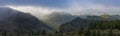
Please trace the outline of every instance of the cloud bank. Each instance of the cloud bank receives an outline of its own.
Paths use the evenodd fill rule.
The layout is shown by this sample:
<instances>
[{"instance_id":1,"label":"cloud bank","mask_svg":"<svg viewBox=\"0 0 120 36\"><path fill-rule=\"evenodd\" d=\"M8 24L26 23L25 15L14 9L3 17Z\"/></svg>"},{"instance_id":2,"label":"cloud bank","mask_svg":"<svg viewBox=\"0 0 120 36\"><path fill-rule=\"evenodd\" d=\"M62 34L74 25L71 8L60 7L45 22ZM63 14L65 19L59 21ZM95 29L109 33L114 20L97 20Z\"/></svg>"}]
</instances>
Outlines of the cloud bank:
<instances>
[{"instance_id":1,"label":"cloud bank","mask_svg":"<svg viewBox=\"0 0 120 36\"><path fill-rule=\"evenodd\" d=\"M120 1L120 0L0 0L0 6L9 6L13 8L18 10L23 11L30 13L38 13L42 12L42 15L44 13L48 13L56 11L62 11L70 13L76 15L91 14L96 14L94 15L98 14L99 15L104 13L105 14L113 14L120 15L118 14L120 11L119 12L120 8L120 3L119 5Z\"/></svg>"}]
</instances>

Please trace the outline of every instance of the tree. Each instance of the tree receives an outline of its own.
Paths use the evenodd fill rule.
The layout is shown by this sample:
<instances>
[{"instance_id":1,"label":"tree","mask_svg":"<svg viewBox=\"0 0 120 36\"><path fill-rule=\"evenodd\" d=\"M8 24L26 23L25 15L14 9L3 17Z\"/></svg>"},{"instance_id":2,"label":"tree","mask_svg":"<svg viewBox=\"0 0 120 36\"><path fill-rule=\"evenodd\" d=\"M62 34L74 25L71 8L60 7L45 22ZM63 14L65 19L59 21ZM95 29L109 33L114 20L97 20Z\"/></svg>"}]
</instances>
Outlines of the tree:
<instances>
[{"instance_id":1,"label":"tree","mask_svg":"<svg viewBox=\"0 0 120 36\"><path fill-rule=\"evenodd\" d=\"M85 33L83 33L87 36L90 36L91 31L90 31L89 27Z\"/></svg>"},{"instance_id":2,"label":"tree","mask_svg":"<svg viewBox=\"0 0 120 36\"><path fill-rule=\"evenodd\" d=\"M46 35L46 31L44 29L41 33L42 35Z\"/></svg>"},{"instance_id":3,"label":"tree","mask_svg":"<svg viewBox=\"0 0 120 36\"><path fill-rule=\"evenodd\" d=\"M108 32L108 36L113 36L113 29L110 29L109 34Z\"/></svg>"},{"instance_id":4,"label":"tree","mask_svg":"<svg viewBox=\"0 0 120 36\"><path fill-rule=\"evenodd\" d=\"M53 36L53 35L49 33L48 36Z\"/></svg>"},{"instance_id":5,"label":"tree","mask_svg":"<svg viewBox=\"0 0 120 36\"><path fill-rule=\"evenodd\" d=\"M57 34L58 32L59 31L54 32Z\"/></svg>"},{"instance_id":6,"label":"tree","mask_svg":"<svg viewBox=\"0 0 120 36\"><path fill-rule=\"evenodd\" d=\"M80 35L82 34L84 29L82 28L84 27L80 27L79 31L78 32L79 36Z\"/></svg>"},{"instance_id":7,"label":"tree","mask_svg":"<svg viewBox=\"0 0 120 36\"><path fill-rule=\"evenodd\" d=\"M7 34L6 33L8 32L4 31L6 32L2 32L2 35L6 36Z\"/></svg>"},{"instance_id":8,"label":"tree","mask_svg":"<svg viewBox=\"0 0 120 36\"><path fill-rule=\"evenodd\" d=\"M91 35L92 36L96 36L96 31L93 31Z\"/></svg>"},{"instance_id":9,"label":"tree","mask_svg":"<svg viewBox=\"0 0 120 36\"><path fill-rule=\"evenodd\" d=\"M59 32L61 31L55 33L57 33L57 36L63 36L63 32Z\"/></svg>"},{"instance_id":10,"label":"tree","mask_svg":"<svg viewBox=\"0 0 120 36\"><path fill-rule=\"evenodd\" d=\"M100 36L100 31L99 29L96 35L99 36Z\"/></svg>"}]
</instances>

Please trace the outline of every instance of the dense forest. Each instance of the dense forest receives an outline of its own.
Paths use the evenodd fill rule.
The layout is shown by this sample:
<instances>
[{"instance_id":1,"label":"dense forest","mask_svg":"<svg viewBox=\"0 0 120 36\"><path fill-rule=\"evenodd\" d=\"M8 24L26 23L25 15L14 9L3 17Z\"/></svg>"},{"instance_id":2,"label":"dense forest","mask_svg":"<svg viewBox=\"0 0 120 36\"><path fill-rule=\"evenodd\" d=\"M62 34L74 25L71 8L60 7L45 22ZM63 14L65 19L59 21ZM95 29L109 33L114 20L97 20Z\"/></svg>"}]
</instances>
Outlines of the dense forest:
<instances>
[{"instance_id":1,"label":"dense forest","mask_svg":"<svg viewBox=\"0 0 120 36\"><path fill-rule=\"evenodd\" d=\"M90 23L88 28L80 27L79 30L78 30L71 32L67 32L65 33L57 31L54 33L49 33L44 30L43 31L33 32L32 31L25 34L11 33L1 32L0 34L6 36L24 36L22 35L27 36L119 36L120 34L120 23L119 25L120 21L120 20L114 20L112 21L94 21Z\"/></svg>"}]
</instances>

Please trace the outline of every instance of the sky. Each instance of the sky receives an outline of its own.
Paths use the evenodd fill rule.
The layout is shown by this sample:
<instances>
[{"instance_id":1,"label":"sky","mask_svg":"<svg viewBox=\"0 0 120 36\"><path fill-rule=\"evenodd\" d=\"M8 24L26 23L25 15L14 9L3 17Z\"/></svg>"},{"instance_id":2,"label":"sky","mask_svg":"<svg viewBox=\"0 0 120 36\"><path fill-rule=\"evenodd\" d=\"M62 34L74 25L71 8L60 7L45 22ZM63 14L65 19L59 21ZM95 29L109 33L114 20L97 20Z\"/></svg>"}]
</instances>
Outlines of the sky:
<instances>
[{"instance_id":1,"label":"sky","mask_svg":"<svg viewBox=\"0 0 120 36\"><path fill-rule=\"evenodd\" d=\"M24 12L37 13L35 12L39 13L37 12L47 14L52 12L56 12L61 11L59 12L63 11L61 12L67 12L71 14L77 15L86 14L96 14L94 15L98 14L96 15L100 14L104 14L102 13L107 14L116 14L120 13L120 0L0 0L0 6L8 6L17 10L24 11Z\"/></svg>"}]
</instances>

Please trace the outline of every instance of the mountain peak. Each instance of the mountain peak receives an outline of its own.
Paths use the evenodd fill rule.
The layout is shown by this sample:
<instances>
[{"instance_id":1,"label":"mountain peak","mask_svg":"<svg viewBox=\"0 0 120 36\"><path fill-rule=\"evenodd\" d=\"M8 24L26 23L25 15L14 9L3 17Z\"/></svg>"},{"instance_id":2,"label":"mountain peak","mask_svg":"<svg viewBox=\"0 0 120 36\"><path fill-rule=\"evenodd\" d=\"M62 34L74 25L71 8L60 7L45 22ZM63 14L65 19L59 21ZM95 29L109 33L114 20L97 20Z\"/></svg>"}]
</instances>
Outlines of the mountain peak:
<instances>
[{"instance_id":1,"label":"mountain peak","mask_svg":"<svg viewBox=\"0 0 120 36\"><path fill-rule=\"evenodd\" d=\"M100 15L102 19L103 18L110 18L110 15L106 14L102 14L104 15Z\"/></svg>"},{"instance_id":2,"label":"mountain peak","mask_svg":"<svg viewBox=\"0 0 120 36\"><path fill-rule=\"evenodd\" d=\"M44 16L43 22L55 29L57 30L60 25L67 22L71 21L76 17L68 13L62 12L64 13L59 12L55 12L53 13L52 13L48 15Z\"/></svg>"}]
</instances>

